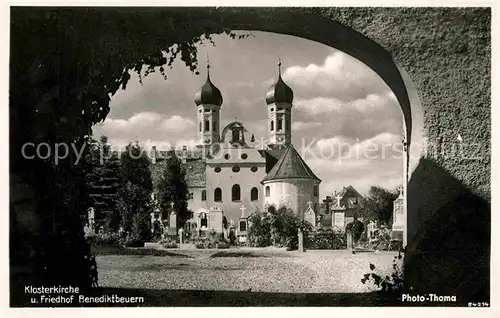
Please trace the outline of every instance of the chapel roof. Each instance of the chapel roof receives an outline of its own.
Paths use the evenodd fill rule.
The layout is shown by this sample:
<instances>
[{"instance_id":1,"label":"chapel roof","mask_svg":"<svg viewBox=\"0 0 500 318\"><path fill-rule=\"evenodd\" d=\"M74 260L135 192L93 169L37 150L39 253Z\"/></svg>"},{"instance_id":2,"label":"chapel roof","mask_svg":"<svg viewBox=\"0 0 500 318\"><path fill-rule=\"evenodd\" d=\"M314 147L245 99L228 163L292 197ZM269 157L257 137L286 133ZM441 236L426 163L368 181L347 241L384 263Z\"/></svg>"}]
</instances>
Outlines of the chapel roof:
<instances>
[{"instance_id":1,"label":"chapel roof","mask_svg":"<svg viewBox=\"0 0 500 318\"><path fill-rule=\"evenodd\" d=\"M292 90L283 80L281 76L281 61L278 65L279 69L278 78L275 84L271 85L267 93L266 97L266 101L267 105L275 103L285 103L292 104L294 95Z\"/></svg>"},{"instance_id":2,"label":"chapel roof","mask_svg":"<svg viewBox=\"0 0 500 318\"><path fill-rule=\"evenodd\" d=\"M207 64L207 76L205 84L198 90L195 94L194 100L196 105L198 106L202 104L210 104L220 106L222 105L223 101L222 95L219 89L212 83L210 78L209 71L210 66Z\"/></svg>"},{"instance_id":3,"label":"chapel roof","mask_svg":"<svg viewBox=\"0 0 500 318\"><path fill-rule=\"evenodd\" d=\"M314 180L321 181L312 171L301 157L294 147L290 144L285 151L281 157L271 170L264 178L262 182L285 179L310 179Z\"/></svg>"}]
</instances>

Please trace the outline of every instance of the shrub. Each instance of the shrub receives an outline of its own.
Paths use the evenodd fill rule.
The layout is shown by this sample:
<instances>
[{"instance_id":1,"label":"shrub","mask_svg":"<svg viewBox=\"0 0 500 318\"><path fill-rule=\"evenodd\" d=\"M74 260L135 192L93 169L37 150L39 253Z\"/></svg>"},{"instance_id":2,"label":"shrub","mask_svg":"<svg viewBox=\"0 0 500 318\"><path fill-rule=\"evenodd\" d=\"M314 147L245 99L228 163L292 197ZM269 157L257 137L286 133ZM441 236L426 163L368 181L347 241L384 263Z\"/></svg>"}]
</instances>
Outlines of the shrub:
<instances>
[{"instance_id":1,"label":"shrub","mask_svg":"<svg viewBox=\"0 0 500 318\"><path fill-rule=\"evenodd\" d=\"M117 233L109 232L105 232L96 234L90 235L89 234L86 238L90 245L107 245L116 246L120 245L121 236Z\"/></svg>"},{"instance_id":2,"label":"shrub","mask_svg":"<svg viewBox=\"0 0 500 318\"><path fill-rule=\"evenodd\" d=\"M270 219L260 212L256 212L249 217L248 221L250 225L248 231L247 239L250 246L259 247L265 247L271 245L271 226Z\"/></svg>"},{"instance_id":3,"label":"shrub","mask_svg":"<svg viewBox=\"0 0 500 318\"><path fill-rule=\"evenodd\" d=\"M372 282L376 286L379 291L391 293L395 293L400 296L402 291L404 287L403 283L402 254L400 250L398 255L394 257L393 262L393 271L390 276L386 275L385 277L380 274L375 272L376 266L373 264L369 264L371 272L365 274L361 280L364 285L368 282Z\"/></svg>"},{"instance_id":4,"label":"shrub","mask_svg":"<svg viewBox=\"0 0 500 318\"><path fill-rule=\"evenodd\" d=\"M227 243L223 242L218 242L220 243L216 243L216 248L219 249L229 249L230 247L231 246Z\"/></svg>"},{"instance_id":5,"label":"shrub","mask_svg":"<svg viewBox=\"0 0 500 318\"><path fill-rule=\"evenodd\" d=\"M127 247L143 247L144 245L144 239L135 234L131 234L133 235L129 235L124 238L121 239L120 242L121 245Z\"/></svg>"},{"instance_id":6,"label":"shrub","mask_svg":"<svg viewBox=\"0 0 500 318\"><path fill-rule=\"evenodd\" d=\"M176 248L178 247L177 242L173 240L169 237L166 237L159 241L160 244L165 248Z\"/></svg>"},{"instance_id":7,"label":"shrub","mask_svg":"<svg viewBox=\"0 0 500 318\"><path fill-rule=\"evenodd\" d=\"M401 251L403 247L403 242L400 240L392 240L390 245L389 248L390 251Z\"/></svg>"},{"instance_id":8,"label":"shrub","mask_svg":"<svg viewBox=\"0 0 500 318\"><path fill-rule=\"evenodd\" d=\"M233 245L237 245L237 239L234 231L230 231L229 234L229 244L235 246Z\"/></svg>"},{"instance_id":9,"label":"shrub","mask_svg":"<svg viewBox=\"0 0 500 318\"><path fill-rule=\"evenodd\" d=\"M336 231L334 231L330 228L317 227L308 233L306 241L306 247L310 249L343 249L347 248L346 237L345 233Z\"/></svg>"},{"instance_id":10,"label":"shrub","mask_svg":"<svg viewBox=\"0 0 500 318\"><path fill-rule=\"evenodd\" d=\"M229 244L226 239L224 239L222 235L208 235L210 236L206 237L197 238L195 242L195 247L198 249L210 249L215 248L218 246L222 246L219 248L225 248L226 245L228 249L229 248ZM219 234L221 233L216 233Z\"/></svg>"},{"instance_id":11,"label":"shrub","mask_svg":"<svg viewBox=\"0 0 500 318\"><path fill-rule=\"evenodd\" d=\"M289 250L297 249L298 243L298 229L301 228L304 233L304 238L311 231L312 227L309 223L302 221L299 217L295 215L293 211L285 207L277 209L273 206L269 206L267 213L263 213L257 212L250 216L249 220L248 241L248 245L256 247L264 247L272 245L274 246L281 247L286 246Z\"/></svg>"},{"instance_id":12,"label":"shrub","mask_svg":"<svg viewBox=\"0 0 500 318\"><path fill-rule=\"evenodd\" d=\"M378 232L378 234L375 241L371 243L371 247L376 250L381 250L385 251L387 250L391 250L392 246L391 241L391 231L387 228L380 228ZM395 249L398 250L400 249Z\"/></svg>"},{"instance_id":13,"label":"shrub","mask_svg":"<svg viewBox=\"0 0 500 318\"><path fill-rule=\"evenodd\" d=\"M346 231L351 231L354 244L355 243L356 243L360 240L361 236L364 231L364 225L361 221L357 220L354 220L354 221L346 225Z\"/></svg>"},{"instance_id":14,"label":"shrub","mask_svg":"<svg viewBox=\"0 0 500 318\"><path fill-rule=\"evenodd\" d=\"M168 243L167 243L161 245L165 248L178 248L178 246L176 242L170 242Z\"/></svg>"}]
</instances>

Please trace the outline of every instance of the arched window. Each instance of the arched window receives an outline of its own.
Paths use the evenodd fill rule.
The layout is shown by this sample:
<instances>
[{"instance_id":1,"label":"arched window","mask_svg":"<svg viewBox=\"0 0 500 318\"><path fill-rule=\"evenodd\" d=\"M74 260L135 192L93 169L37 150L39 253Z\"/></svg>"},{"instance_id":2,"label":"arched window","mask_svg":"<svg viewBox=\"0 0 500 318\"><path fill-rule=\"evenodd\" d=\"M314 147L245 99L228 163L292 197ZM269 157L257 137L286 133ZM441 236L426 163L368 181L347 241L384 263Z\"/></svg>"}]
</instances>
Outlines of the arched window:
<instances>
[{"instance_id":1,"label":"arched window","mask_svg":"<svg viewBox=\"0 0 500 318\"><path fill-rule=\"evenodd\" d=\"M265 191L265 193L266 197L270 197L270 186L266 186Z\"/></svg>"},{"instance_id":2,"label":"arched window","mask_svg":"<svg viewBox=\"0 0 500 318\"><path fill-rule=\"evenodd\" d=\"M209 120L205 120L205 131L210 131L210 124Z\"/></svg>"},{"instance_id":3,"label":"arched window","mask_svg":"<svg viewBox=\"0 0 500 318\"><path fill-rule=\"evenodd\" d=\"M251 197L251 201L257 201L258 199L258 189L255 187L254 186L251 190L250 197Z\"/></svg>"},{"instance_id":4,"label":"arched window","mask_svg":"<svg viewBox=\"0 0 500 318\"><path fill-rule=\"evenodd\" d=\"M274 121L271 121L270 126L270 130L273 131L274 131Z\"/></svg>"},{"instance_id":5,"label":"arched window","mask_svg":"<svg viewBox=\"0 0 500 318\"><path fill-rule=\"evenodd\" d=\"M202 201L206 201L206 190L202 190L201 195L201 199Z\"/></svg>"},{"instance_id":6,"label":"arched window","mask_svg":"<svg viewBox=\"0 0 500 318\"><path fill-rule=\"evenodd\" d=\"M239 231L241 232L245 232L247 229L247 225L246 221L240 221L239 224Z\"/></svg>"},{"instance_id":7,"label":"arched window","mask_svg":"<svg viewBox=\"0 0 500 318\"><path fill-rule=\"evenodd\" d=\"M313 195L316 197L318 197L318 187L316 184L313 188Z\"/></svg>"},{"instance_id":8,"label":"arched window","mask_svg":"<svg viewBox=\"0 0 500 318\"><path fill-rule=\"evenodd\" d=\"M282 125L283 127L283 120L282 118L278 118L277 121L277 131L281 131L283 129Z\"/></svg>"},{"instance_id":9,"label":"arched window","mask_svg":"<svg viewBox=\"0 0 500 318\"><path fill-rule=\"evenodd\" d=\"M201 133L202 129L202 122L200 122L199 125L199 130Z\"/></svg>"},{"instance_id":10,"label":"arched window","mask_svg":"<svg viewBox=\"0 0 500 318\"><path fill-rule=\"evenodd\" d=\"M233 127L232 134L232 143L235 143L240 141L240 131L238 129L234 128Z\"/></svg>"},{"instance_id":11,"label":"arched window","mask_svg":"<svg viewBox=\"0 0 500 318\"><path fill-rule=\"evenodd\" d=\"M214 191L214 201L217 202L221 202L222 200L222 190L220 188L216 188Z\"/></svg>"},{"instance_id":12,"label":"arched window","mask_svg":"<svg viewBox=\"0 0 500 318\"><path fill-rule=\"evenodd\" d=\"M239 185L238 184L234 184L231 191L232 195L232 201L240 201L241 199L241 189Z\"/></svg>"},{"instance_id":13,"label":"arched window","mask_svg":"<svg viewBox=\"0 0 500 318\"><path fill-rule=\"evenodd\" d=\"M200 216L200 227L206 227L204 228L208 227L208 219L206 214L204 213L203 212Z\"/></svg>"}]
</instances>

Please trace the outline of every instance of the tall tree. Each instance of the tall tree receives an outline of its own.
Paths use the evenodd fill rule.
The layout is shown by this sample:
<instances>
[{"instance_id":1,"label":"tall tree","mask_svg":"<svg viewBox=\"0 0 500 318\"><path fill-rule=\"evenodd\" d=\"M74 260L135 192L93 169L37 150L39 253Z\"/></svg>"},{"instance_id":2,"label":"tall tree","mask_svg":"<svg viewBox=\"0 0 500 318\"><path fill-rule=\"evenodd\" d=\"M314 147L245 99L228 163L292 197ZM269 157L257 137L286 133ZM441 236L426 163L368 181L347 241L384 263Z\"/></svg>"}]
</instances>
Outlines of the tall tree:
<instances>
[{"instance_id":1,"label":"tall tree","mask_svg":"<svg viewBox=\"0 0 500 318\"><path fill-rule=\"evenodd\" d=\"M392 216L393 210L393 204L394 200L398 197L397 191L391 191L379 186L372 186L369 191L369 196L365 199L364 214L367 218L371 218L380 222L384 224L390 224Z\"/></svg>"},{"instance_id":2,"label":"tall tree","mask_svg":"<svg viewBox=\"0 0 500 318\"><path fill-rule=\"evenodd\" d=\"M117 231L120 223L120 217L117 206L118 202L118 191L120 187L120 160L117 153L112 151L106 136L101 136L99 141L92 139L89 142L89 153L87 157L88 172L87 173L87 189L89 200L88 205L95 208L95 221L96 227L102 226L106 229L112 231Z\"/></svg>"},{"instance_id":3,"label":"tall tree","mask_svg":"<svg viewBox=\"0 0 500 318\"><path fill-rule=\"evenodd\" d=\"M92 286L90 248L84 237L81 219L88 207L85 193L86 182L80 158L70 151L68 156L55 165L53 152L50 158L26 159L21 154L23 145L30 142L37 144L46 143L50 145L63 142L79 150L85 145L93 125L104 120L110 109L110 97L120 89L125 89L132 71L140 74L141 78L156 69L166 76L167 68L179 57L192 72L197 70L197 44L203 36L209 40L211 34L225 32L232 35L230 31L217 27L216 23L210 28L194 23L200 18L192 17L191 13L146 11L79 10L77 15L73 10L65 8L18 8L11 10L10 29L11 33L9 74L10 164L11 181L16 193L11 205L12 227L10 245L11 267L31 266L33 285L72 285L84 288ZM11 288L20 290L22 295L27 281L12 278ZM38 225L34 226L22 223L27 214ZM143 32L127 26L142 24L149 32ZM102 41L105 33L109 36L121 41ZM167 57L162 54L166 51L171 54ZM20 301L12 298L13 305ZM149 41L143 41L146 33Z\"/></svg>"},{"instance_id":4,"label":"tall tree","mask_svg":"<svg viewBox=\"0 0 500 318\"><path fill-rule=\"evenodd\" d=\"M172 212L172 202L173 204L173 208L177 214L177 227L179 228L184 226L185 222L189 219L190 215L188 208L188 188L186 180L186 173L182 166L181 162L176 155L174 150L170 150L168 154L167 163L165 168L161 176L158 188L158 199L161 209L170 213Z\"/></svg>"},{"instance_id":5,"label":"tall tree","mask_svg":"<svg viewBox=\"0 0 500 318\"><path fill-rule=\"evenodd\" d=\"M151 198L152 188L152 183L151 172L149 168L150 161L144 149L136 142L127 144L125 151L121 156L121 172L123 184L119 191L119 207L121 214L121 222L124 230L138 236L141 240L145 240L149 239L149 226L150 214L152 210Z\"/></svg>"}]
</instances>

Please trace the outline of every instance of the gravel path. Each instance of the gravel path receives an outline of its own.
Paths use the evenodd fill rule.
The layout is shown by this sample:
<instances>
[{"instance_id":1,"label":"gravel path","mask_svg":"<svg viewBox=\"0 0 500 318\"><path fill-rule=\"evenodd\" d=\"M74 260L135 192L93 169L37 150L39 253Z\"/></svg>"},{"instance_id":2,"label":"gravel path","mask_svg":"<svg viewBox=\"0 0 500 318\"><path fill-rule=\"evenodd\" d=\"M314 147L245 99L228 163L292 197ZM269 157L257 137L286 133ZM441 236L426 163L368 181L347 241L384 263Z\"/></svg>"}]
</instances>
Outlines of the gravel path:
<instances>
[{"instance_id":1,"label":"gravel path","mask_svg":"<svg viewBox=\"0 0 500 318\"><path fill-rule=\"evenodd\" d=\"M360 281L362 275L368 272L370 263L387 272L391 268L394 252L352 254L346 251L309 251L302 253L269 249L232 249L230 250L205 250L173 251L181 256L160 256L112 255L98 256L99 282L102 287L154 289L195 290L309 293L328 293L339 292L343 293L366 292L374 289L367 285L363 285ZM217 253L243 253L244 256L228 257L212 257Z\"/></svg>"}]
</instances>

